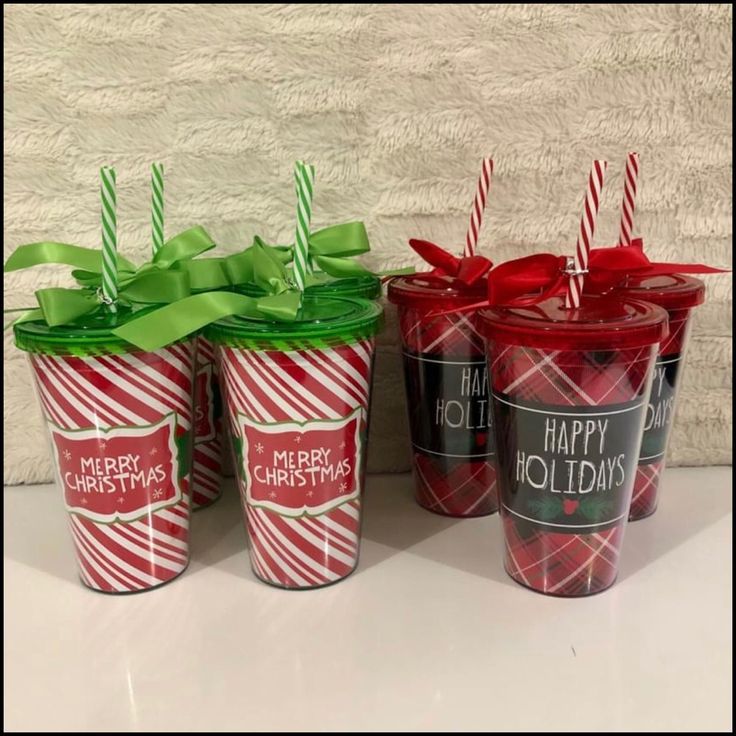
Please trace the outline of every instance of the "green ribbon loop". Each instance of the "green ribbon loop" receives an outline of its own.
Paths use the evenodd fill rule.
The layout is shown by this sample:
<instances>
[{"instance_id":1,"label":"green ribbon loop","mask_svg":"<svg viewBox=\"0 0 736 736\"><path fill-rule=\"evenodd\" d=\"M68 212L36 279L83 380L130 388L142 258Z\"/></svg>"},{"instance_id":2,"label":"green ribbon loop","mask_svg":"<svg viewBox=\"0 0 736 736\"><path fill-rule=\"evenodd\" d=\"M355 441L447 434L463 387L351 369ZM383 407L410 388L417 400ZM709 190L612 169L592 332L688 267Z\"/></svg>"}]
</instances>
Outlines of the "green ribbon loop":
<instances>
[{"instance_id":1,"label":"green ribbon loop","mask_svg":"<svg viewBox=\"0 0 736 736\"><path fill-rule=\"evenodd\" d=\"M4 266L4 271L9 272L45 264L56 264L65 265L91 272L101 273L102 267L102 251L79 246L61 243L44 241L36 243L21 245L13 252ZM135 265L119 254L117 257L119 270L135 271Z\"/></svg>"},{"instance_id":2,"label":"green ribbon loop","mask_svg":"<svg viewBox=\"0 0 736 736\"><path fill-rule=\"evenodd\" d=\"M324 273L333 278L340 278L376 275L352 259L371 250L366 229L362 222L356 221L332 226L310 233L308 242L310 258L321 268ZM254 253L258 245L276 253L280 261L285 264L293 260L294 245L267 245L259 236L255 236L253 246L239 254L226 259L226 269L232 284L259 283L259 275L254 267ZM307 286L329 281L320 275L310 274L307 279Z\"/></svg>"},{"instance_id":3,"label":"green ribbon loop","mask_svg":"<svg viewBox=\"0 0 736 736\"><path fill-rule=\"evenodd\" d=\"M261 238L255 235L252 246L239 253L223 258L223 267L230 284L236 286L251 283L255 283L254 260L255 253L258 246L269 248L282 264L288 263L292 257L291 246L267 246Z\"/></svg>"},{"instance_id":4,"label":"green ribbon loop","mask_svg":"<svg viewBox=\"0 0 736 736\"><path fill-rule=\"evenodd\" d=\"M101 303L96 293L88 290L54 287L37 290L35 294L40 307L40 311L47 324L52 327L67 324L95 311L101 307ZM31 318L27 314L17 321L26 321Z\"/></svg>"},{"instance_id":5,"label":"green ribbon loop","mask_svg":"<svg viewBox=\"0 0 736 736\"><path fill-rule=\"evenodd\" d=\"M226 288L230 284L220 258L206 258L193 261L195 257L215 247L213 240L201 226L195 226L169 239L149 261L138 267L118 254L118 297L120 302L146 305L169 304L185 299L194 290ZM51 327L69 323L102 307L97 293L102 283L102 251L62 243L42 242L20 246L11 256L5 265L6 272L43 264L65 264L73 267L72 276L83 289L41 289L35 293L41 309L25 315L16 321L25 321L42 316Z\"/></svg>"}]
</instances>

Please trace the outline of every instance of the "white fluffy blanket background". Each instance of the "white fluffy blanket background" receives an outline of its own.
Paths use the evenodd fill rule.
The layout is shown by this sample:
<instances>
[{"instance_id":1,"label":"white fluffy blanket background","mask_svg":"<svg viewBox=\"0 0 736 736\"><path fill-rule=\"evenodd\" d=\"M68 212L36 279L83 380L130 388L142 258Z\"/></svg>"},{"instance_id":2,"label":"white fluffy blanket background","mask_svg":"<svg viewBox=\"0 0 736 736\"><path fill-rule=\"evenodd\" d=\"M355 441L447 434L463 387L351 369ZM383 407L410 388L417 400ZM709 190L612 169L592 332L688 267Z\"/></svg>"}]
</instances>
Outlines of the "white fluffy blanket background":
<instances>
[{"instance_id":1,"label":"white fluffy blanket background","mask_svg":"<svg viewBox=\"0 0 736 736\"><path fill-rule=\"evenodd\" d=\"M481 240L482 251L496 261L541 250L571 250L576 234L585 182L592 157L610 161L596 243L612 244L616 235L625 152L638 150L642 167L637 226L651 257L731 266L731 8L727 5L114 5L5 5L5 133L4 256L19 244L49 239L96 247L99 242L98 168L107 163L117 167L120 241L124 254L142 260L149 250L149 166L155 160L166 167L166 229L169 236L196 223L204 225L227 252L248 245L255 232L281 243L291 239L295 214L291 162L300 157L317 165L314 227L362 217L374 247L366 262L377 269L417 264L405 241L417 235L460 250L482 155L493 155L497 164ZM698 311L670 455L673 464L731 463L731 276L708 277L708 303ZM5 333L5 483L41 481L52 478L46 443L25 360ZM381 339L372 417L371 469L408 469L405 411L396 333L390 310L387 330ZM68 283L64 268L43 268L5 276L6 308L31 306L34 288Z\"/></svg>"}]
</instances>

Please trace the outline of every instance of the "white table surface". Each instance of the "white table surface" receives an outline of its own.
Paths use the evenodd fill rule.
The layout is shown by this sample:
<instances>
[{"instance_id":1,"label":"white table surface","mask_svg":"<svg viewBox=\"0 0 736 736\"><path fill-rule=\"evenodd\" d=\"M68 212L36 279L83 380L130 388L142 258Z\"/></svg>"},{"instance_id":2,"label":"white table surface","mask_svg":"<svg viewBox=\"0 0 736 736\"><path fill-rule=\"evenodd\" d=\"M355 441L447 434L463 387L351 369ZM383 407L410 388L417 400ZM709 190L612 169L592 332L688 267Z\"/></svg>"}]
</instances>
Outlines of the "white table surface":
<instances>
[{"instance_id":1,"label":"white table surface","mask_svg":"<svg viewBox=\"0 0 736 736\"><path fill-rule=\"evenodd\" d=\"M5 730L102 731L208 731L469 730L492 731L731 730L731 519L731 468L667 470L664 497L655 516L628 526L619 581L608 592L588 598L567 600L538 595L514 584L502 571L499 517L460 521L431 514L413 505L410 476L372 476L368 483L361 561L357 572L340 584L314 591L282 591L257 582L250 571L236 493L230 485L218 505L194 515L192 564L181 578L157 590L131 596L108 596L86 590L78 581L60 499L52 486L5 488Z\"/></svg>"}]
</instances>

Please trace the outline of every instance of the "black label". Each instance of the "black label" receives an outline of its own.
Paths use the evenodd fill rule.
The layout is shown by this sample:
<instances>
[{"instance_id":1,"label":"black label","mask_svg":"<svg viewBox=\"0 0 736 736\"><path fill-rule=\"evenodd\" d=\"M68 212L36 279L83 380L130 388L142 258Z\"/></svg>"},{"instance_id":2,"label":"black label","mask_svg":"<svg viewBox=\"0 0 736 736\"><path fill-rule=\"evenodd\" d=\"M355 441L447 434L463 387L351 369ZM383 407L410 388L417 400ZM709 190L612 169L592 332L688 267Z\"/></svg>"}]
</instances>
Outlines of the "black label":
<instances>
[{"instance_id":1,"label":"black label","mask_svg":"<svg viewBox=\"0 0 736 736\"><path fill-rule=\"evenodd\" d=\"M639 463L644 464L651 463L660 460L664 457L674 412L677 381L681 358L681 354L675 354L658 359L655 365L650 399L646 412L644 431Z\"/></svg>"},{"instance_id":2,"label":"black label","mask_svg":"<svg viewBox=\"0 0 736 736\"><path fill-rule=\"evenodd\" d=\"M493 455L492 414L488 386L487 365L485 359L469 360L444 360L436 356L404 353L406 383L413 444L416 450L432 455L456 458L486 458Z\"/></svg>"},{"instance_id":3,"label":"black label","mask_svg":"<svg viewBox=\"0 0 736 736\"><path fill-rule=\"evenodd\" d=\"M503 394L493 394L497 433L497 448L501 502L509 512L522 519L551 531L586 534L601 530L620 522L627 516L636 469L642 426L646 405L641 399L621 404L589 407L554 406L523 401Z\"/></svg>"}]
</instances>

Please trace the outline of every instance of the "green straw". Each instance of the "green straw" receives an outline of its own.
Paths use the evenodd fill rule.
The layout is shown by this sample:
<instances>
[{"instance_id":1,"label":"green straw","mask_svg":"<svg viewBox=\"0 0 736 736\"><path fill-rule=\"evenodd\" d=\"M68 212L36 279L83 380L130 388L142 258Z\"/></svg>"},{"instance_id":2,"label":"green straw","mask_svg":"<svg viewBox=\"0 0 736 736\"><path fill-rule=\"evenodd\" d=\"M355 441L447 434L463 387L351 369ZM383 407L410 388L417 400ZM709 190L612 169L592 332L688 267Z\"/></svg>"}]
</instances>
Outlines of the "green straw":
<instances>
[{"instance_id":1,"label":"green straw","mask_svg":"<svg viewBox=\"0 0 736 736\"><path fill-rule=\"evenodd\" d=\"M153 255L155 255L164 244L164 195L163 164L158 164L154 163L152 166L151 184L152 188L152 225L153 247Z\"/></svg>"},{"instance_id":2,"label":"green straw","mask_svg":"<svg viewBox=\"0 0 736 736\"><path fill-rule=\"evenodd\" d=\"M301 291L305 290L306 276L312 272L308 251L308 242L312 210L312 201L315 173L315 167L297 160L295 167L295 177L297 197L297 220L294 257L294 274L297 287Z\"/></svg>"},{"instance_id":3,"label":"green straw","mask_svg":"<svg viewBox=\"0 0 736 736\"><path fill-rule=\"evenodd\" d=\"M111 312L117 312L116 302L118 294L117 271L117 236L116 213L116 179L115 170L111 167L103 167L101 171L102 237L102 297Z\"/></svg>"}]
</instances>

